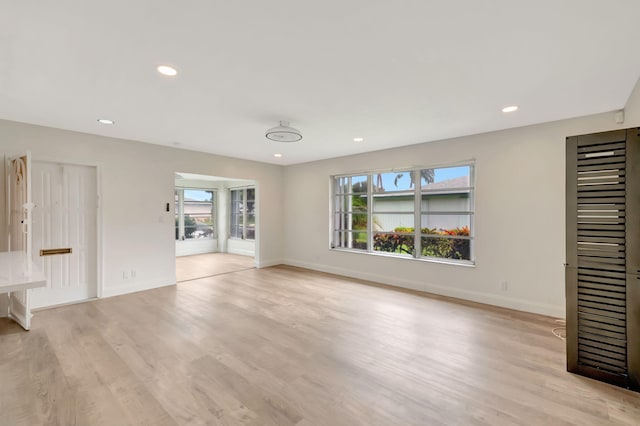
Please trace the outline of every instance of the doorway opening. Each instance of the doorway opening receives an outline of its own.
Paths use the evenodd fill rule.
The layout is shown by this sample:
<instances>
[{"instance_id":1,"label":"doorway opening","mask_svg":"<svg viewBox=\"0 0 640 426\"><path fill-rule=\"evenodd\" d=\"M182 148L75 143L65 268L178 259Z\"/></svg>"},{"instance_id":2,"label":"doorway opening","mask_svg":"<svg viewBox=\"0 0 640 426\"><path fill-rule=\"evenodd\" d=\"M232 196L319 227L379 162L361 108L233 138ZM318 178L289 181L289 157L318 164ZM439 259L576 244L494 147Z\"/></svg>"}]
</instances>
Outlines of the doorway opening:
<instances>
[{"instance_id":1,"label":"doorway opening","mask_svg":"<svg viewBox=\"0 0 640 426\"><path fill-rule=\"evenodd\" d=\"M176 252L176 281L181 282L254 268L257 262L257 250L259 239L259 233L257 208L257 181L182 172L176 172L175 177L174 199Z\"/></svg>"}]
</instances>

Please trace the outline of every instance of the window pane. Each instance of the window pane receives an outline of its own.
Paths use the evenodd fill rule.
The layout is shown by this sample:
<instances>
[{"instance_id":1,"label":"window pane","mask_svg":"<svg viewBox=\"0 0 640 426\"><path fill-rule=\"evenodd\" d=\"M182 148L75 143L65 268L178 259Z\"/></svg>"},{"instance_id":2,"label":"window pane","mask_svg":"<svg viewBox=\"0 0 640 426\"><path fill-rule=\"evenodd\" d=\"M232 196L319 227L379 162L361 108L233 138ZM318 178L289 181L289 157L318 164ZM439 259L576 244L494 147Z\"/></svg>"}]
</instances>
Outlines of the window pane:
<instances>
[{"instance_id":1,"label":"window pane","mask_svg":"<svg viewBox=\"0 0 640 426\"><path fill-rule=\"evenodd\" d=\"M468 192L461 193L440 193L422 194L422 213L431 212L466 212L471 211L471 206L470 197Z\"/></svg>"},{"instance_id":2,"label":"window pane","mask_svg":"<svg viewBox=\"0 0 640 426\"><path fill-rule=\"evenodd\" d=\"M174 204L175 222L175 239L178 240L180 239L180 235L179 216L179 190L176 189L174 192L175 200Z\"/></svg>"},{"instance_id":3,"label":"window pane","mask_svg":"<svg viewBox=\"0 0 640 426\"><path fill-rule=\"evenodd\" d=\"M376 194L373 198L374 202L373 209L373 213L396 212L413 212L415 208L414 201L414 194L413 190L409 193Z\"/></svg>"},{"instance_id":4,"label":"window pane","mask_svg":"<svg viewBox=\"0 0 640 426\"><path fill-rule=\"evenodd\" d=\"M247 202L254 202L255 200L255 188L247 188Z\"/></svg>"},{"instance_id":5,"label":"window pane","mask_svg":"<svg viewBox=\"0 0 640 426\"><path fill-rule=\"evenodd\" d=\"M351 192L357 194L366 194L368 190L368 186L367 184L368 180L368 176L364 176L353 176L349 179L351 179Z\"/></svg>"},{"instance_id":6,"label":"window pane","mask_svg":"<svg viewBox=\"0 0 640 426\"><path fill-rule=\"evenodd\" d=\"M422 256L466 260L470 260L470 246L471 242L469 239L447 238L432 236L425 236L423 235L421 239L422 250L421 252Z\"/></svg>"},{"instance_id":7,"label":"window pane","mask_svg":"<svg viewBox=\"0 0 640 426\"><path fill-rule=\"evenodd\" d=\"M366 195L357 195L337 195L335 198L335 211L344 211L365 212L367 211L368 203Z\"/></svg>"},{"instance_id":8,"label":"window pane","mask_svg":"<svg viewBox=\"0 0 640 426\"><path fill-rule=\"evenodd\" d=\"M235 224L231 224L230 232L230 236L234 238L242 238L242 229L241 225Z\"/></svg>"},{"instance_id":9,"label":"window pane","mask_svg":"<svg viewBox=\"0 0 640 426\"><path fill-rule=\"evenodd\" d=\"M335 178L335 193L338 194L342 194L350 192L349 183L349 177L337 177L339 178Z\"/></svg>"},{"instance_id":10,"label":"window pane","mask_svg":"<svg viewBox=\"0 0 640 426\"><path fill-rule=\"evenodd\" d=\"M246 227L245 238L248 240L255 240L255 188L246 188Z\"/></svg>"},{"instance_id":11,"label":"window pane","mask_svg":"<svg viewBox=\"0 0 640 426\"><path fill-rule=\"evenodd\" d=\"M367 250L367 232L347 232L341 231L334 233L335 237L334 246L340 248L345 248Z\"/></svg>"},{"instance_id":12,"label":"window pane","mask_svg":"<svg viewBox=\"0 0 640 426\"><path fill-rule=\"evenodd\" d=\"M356 212L366 212L368 208L368 199L366 195L358 194L360 195L352 195L351 198L351 207L349 210Z\"/></svg>"},{"instance_id":13,"label":"window pane","mask_svg":"<svg viewBox=\"0 0 640 426\"><path fill-rule=\"evenodd\" d=\"M397 214L375 214L373 217L373 230L377 232L413 232L414 222L414 214L401 213ZM405 230L408 228L412 230L409 231Z\"/></svg>"},{"instance_id":14,"label":"window pane","mask_svg":"<svg viewBox=\"0 0 640 426\"><path fill-rule=\"evenodd\" d=\"M462 230L466 229L467 234L470 227L470 215L465 214L439 215L430 215L422 214L421 219L421 223L422 233L426 233L431 234L441 232L452 232L456 235L457 230Z\"/></svg>"},{"instance_id":15,"label":"window pane","mask_svg":"<svg viewBox=\"0 0 640 426\"><path fill-rule=\"evenodd\" d=\"M230 237L235 238L242 238L243 223L242 222L243 218L242 211L242 205L244 193L243 189L235 189L230 191Z\"/></svg>"},{"instance_id":16,"label":"window pane","mask_svg":"<svg viewBox=\"0 0 640 426\"><path fill-rule=\"evenodd\" d=\"M362 176L355 176L339 177L335 179L336 185L336 194L357 193L367 193L367 186L368 178L367 174Z\"/></svg>"},{"instance_id":17,"label":"window pane","mask_svg":"<svg viewBox=\"0 0 640 426\"><path fill-rule=\"evenodd\" d=\"M399 172L381 173L373 175L373 191L376 193L380 193L402 191L413 191L412 171L401 171Z\"/></svg>"},{"instance_id":18,"label":"window pane","mask_svg":"<svg viewBox=\"0 0 640 426\"><path fill-rule=\"evenodd\" d=\"M422 237L421 242L421 256L454 259L470 260L470 250L471 240L460 238L445 238L459 235L464 236L470 236L471 214L436 214L440 212L472 212L471 196L471 190L467 189L470 185L471 166L454 167L429 169L421 170L421 176L427 183L422 185L421 218Z\"/></svg>"},{"instance_id":19,"label":"window pane","mask_svg":"<svg viewBox=\"0 0 640 426\"><path fill-rule=\"evenodd\" d=\"M363 213L351 214L346 212L344 213L336 213L334 217L334 229L339 230L360 230L367 231L367 214Z\"/></svg>"},{"instance_id":20,"label":"window pane","mask_svg":"<svg viewBox=\"0 0 640 426\"><path fill-rule=\"evenodd\" d=\"M413 255L414 249L414 235L403 234L399 233L385 233L375 232L373 238L373 250L375 251L393 253L407 255Z\"/></svg>"},{"instance_id":21,"label":"window pane","mask_svg":"<svg viewBox=\"0 0 640 426\"><path fill-rule=\"evenodd\" d=\"M249 225L248 223L247 228L247 234L246 239L249 240L255 240L255 225Z\"/></svg>"},{"instance_id":22,"label":"window pane","mask_svg":"<svg viewBox=\"0 0 640 426\"><path fill-rule=\"evenodd\" d=\"M231 202L232 204L237 206L238 204L242 202L243 192L242 190L231 190Z\"/></svg>"},{"instance_id":23,"label":"window pane","mask_svg":"<svg viewBox=\"0 0 640 426\"><path fill-rule=\"evenodd\" d=\"M453 167L429 169L424 169L420 171L422 186L422 190L441 190L451 188L465 188L470 186L470 176L471 166L459 166L457 167Z\"/></svg>"},{"instance_id":24,"label":"window pane","mask_svg":"<svg viewBox=\"0 0 640 426\"><path fill-rule=\"evenodd\" d=\"M213 224L214 217L213 202L214 191L209 190L191 189L184 189L184 199L183 203L184 217L184 233L185 239L206 238L213 238L214 231Z\"/></svg>"}]
</instances>

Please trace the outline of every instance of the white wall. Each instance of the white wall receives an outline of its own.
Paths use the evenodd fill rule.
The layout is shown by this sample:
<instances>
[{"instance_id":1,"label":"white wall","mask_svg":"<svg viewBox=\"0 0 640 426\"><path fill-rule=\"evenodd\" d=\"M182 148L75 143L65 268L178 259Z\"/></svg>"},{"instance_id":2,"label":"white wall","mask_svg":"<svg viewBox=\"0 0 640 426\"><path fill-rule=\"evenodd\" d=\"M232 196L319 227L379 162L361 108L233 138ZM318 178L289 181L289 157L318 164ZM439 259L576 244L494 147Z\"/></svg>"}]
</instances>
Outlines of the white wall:
<instances>
[{"instance_id":1,"label":"white wall","mask_svg":"<svg viewBox=\"0 0 640 426\"><path fill-rule=\"evenodd\" d=\"M617 126L611 113L334 159L283 168L265 164L0 120L0 155L8 155L30 149L38 160L98 165L102 197L102 253L105 294L116 294L175 282L173 211L164 213L165 202L173 203L174 171L256 180L257 184L257 230L260 242L256 248L258 266L277 264L284 258L286 263L528 311L559 316L564 316L564 161L566 136L640 125L640 83L627 103L625 123ZM476 158L476 267L467 267L334 251L329 250L329 176L359 170L448 163ZM4 166L0 165L0 223L5 224ZM121 270L138 270L137 279L123 280ZM0 227L0 250L6 249L6 233ZM501 292L499 283L505 279L509 284L507 292ZM133 206L125 211L121 205Z\"/></svg>"},{"instance_id":2,"label":"white wall","mask_svg":"<svg viewBox=\"0 0 640 426\"><path fill-rule=\"evenodd\" d=\"M640 125L640 94L637 88L630 101L624 125L615 124L614 113L609 113L539 125L453 139L309 163L288 167L285 172L285 263L405 287L528 311L562 317L565 311L564 282L565 236L565 137ZM427 166L469 160L476 159L475 247L476 267L471 267L338 251L329 249L330 175L348 173L356 171L407 167L409 161L412 166ZM505 293L499 288L502 281L508 281L508 289Z\"/></svg>"},{"instance_id":3,"label":"white wall","mask_svg":"<svg viewBox=\"0 0 640 426\"><path fill-rule=\"evenodd\" d=\"M625 109L626 118L624 127L629 127L640 126L640 78L637 83L626 104Z\"/></svg>"},{"instance_id":4,"label":"white wall","mask_svg":"<svg viewBox=\"0 0 640 426\"><path fill-rule=\"evenodd\" d=\"M255 180L259 187L257 206L257 226L260 244L255 250L259 267L280 263L282 258L283 201L282 182L283 168L273 165L92 135L0 120L0 156L31 150L34 159L40 160L93 165L98 166L102 211L102 247L104 294L110 295L175 283L174 184L174 172L179 171L208 175ZM5 224L5 216L4 172L0 178L0 223ZM0 227L0 250L6 250L6 230ZM136 278L124 280L121 271L136 269ZM171 203L171 212L165 212L165 203Z\"/></svg>"}]
</instances>

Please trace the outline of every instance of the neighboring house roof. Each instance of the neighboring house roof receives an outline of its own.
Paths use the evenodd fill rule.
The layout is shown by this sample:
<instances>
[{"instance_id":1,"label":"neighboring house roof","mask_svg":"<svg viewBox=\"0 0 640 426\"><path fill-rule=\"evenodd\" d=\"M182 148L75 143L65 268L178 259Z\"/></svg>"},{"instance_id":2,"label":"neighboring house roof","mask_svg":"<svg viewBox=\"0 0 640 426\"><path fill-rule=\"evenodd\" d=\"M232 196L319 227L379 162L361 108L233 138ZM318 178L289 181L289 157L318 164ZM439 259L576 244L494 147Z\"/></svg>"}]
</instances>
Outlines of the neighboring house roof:
<instances>
[{"instance_id":1,"label":"neighboring house roof","mask_svg":"<svg viewBox=\"0 0 640 426\"><path fill-rule=\"evenodd\" d=\"M185 197L184 202L184 213L187 215L212 215L212 206L213 205L211 201L207 201L195 200Z\"/></svg>"},{"instance_id":2,"label":"neighboring house roof","mask_svg":"<svg viewBox=\"0 0 640 426\"><path fill-rule=\"evenodd\" d=\"M213 201L209 200L198 200L186 197L184 197L184 201L186 202L197 203L210 203Z\"/></svg>"},{"instance_id":3,"label":"neighboring house roof","mask_svg":"<svg viewBox=\"0 0 640 426\"><path fill-rule=\"evenodd\" d=\"M469 176L461 176L459 177L453 178L423 185L421 190L433 190L451 188L465 188L469 187Z\"/></svg>"}]
</instances>

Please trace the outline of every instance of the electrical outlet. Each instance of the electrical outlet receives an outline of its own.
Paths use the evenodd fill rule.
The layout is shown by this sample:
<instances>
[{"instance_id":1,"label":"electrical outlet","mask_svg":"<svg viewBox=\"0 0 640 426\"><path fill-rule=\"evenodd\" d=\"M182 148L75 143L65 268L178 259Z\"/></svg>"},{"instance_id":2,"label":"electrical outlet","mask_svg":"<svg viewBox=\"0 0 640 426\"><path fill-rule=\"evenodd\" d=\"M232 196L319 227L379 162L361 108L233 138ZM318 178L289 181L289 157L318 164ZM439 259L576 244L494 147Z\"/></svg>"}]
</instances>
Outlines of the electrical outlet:
<instances>
[{"instance_id":1,"label":"electrical outlet","mask_svg":"<svg viewBox=\"0 0 640 426\"><path fill-rule=\"evenodd\" d=\"M130 273L131 278L135 278L137 273L135 269L132 269Z\"/></svg>"},{"instance_id":2,"label":"electrical outlet","mask_svg":"<svg viewBox=\"0 0 640 426\"><path fill-rule=\"evenodd\" d=\"M508 291L508 282L506 281L502 281L500 284L500 289L505 292Z\"/></svg>"},{"instance_id":3,"label":"electrical outlet","mask_svg":"<svg viewBox=\"0 0 640 426\"><path fill-rule=\"evenodd\" d=\"M128 279L129 277L129 273L128 275L127 271L123 271L122 276L123 279Z\"/></svg>"}]
</instances>

